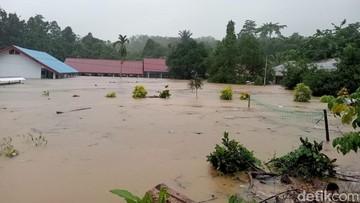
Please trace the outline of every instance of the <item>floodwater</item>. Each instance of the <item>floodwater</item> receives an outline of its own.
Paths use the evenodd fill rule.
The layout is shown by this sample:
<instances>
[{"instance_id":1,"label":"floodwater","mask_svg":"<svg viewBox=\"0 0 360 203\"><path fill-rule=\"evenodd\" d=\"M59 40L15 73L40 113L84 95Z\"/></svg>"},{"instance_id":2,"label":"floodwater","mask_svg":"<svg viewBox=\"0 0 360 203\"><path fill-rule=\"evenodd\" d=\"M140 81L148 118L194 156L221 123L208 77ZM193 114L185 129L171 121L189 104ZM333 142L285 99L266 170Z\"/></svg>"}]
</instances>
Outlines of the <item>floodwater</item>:
<instances>
[{"instance_id":1,"label":"floodwater","mask_svg":"<svg viewBox=\"0 0 360 203\"><path fill-rule=\"evenodd\" d=\"M299 118L296 111L320 112L327 107L315 98L309 103L304 104L292 102L292 93L279 86L260 86L230 85L236 93L232 101L220 101L218 92L227 85L205 83L204 88L199 91L199 98L195 99L195 93L187 88L187 81L181 81L164 79L93 77L78 77L69 79L53 80L28 80L21 84L0 86L0 138L11 136L12 143L21 154L14 158L0 157L0 202L9 203L62 203L67 202L108 203L123 202L120 198L110 193L109 189L126 189L140 196L159 183L164 183L196 201L211 199L213 194L217 199L213 203L226 202L228 196L237 193L242 193L248 184L233 177L222 177L217 175L206 161L206 156L214 150L215 144L220 143L224 131L229 131L231 139L235 139L254 152L255 156L266 162L275 155L280 156L297 147L301 136L318 141L325 141L324 121L310 123L311 117ZM358 155L354 153L344 156L336 152L329 143L325 143L325 152L332 158L338 158L339 170L360 171L360 160ZM135 85L144 85L148 92L148 96L155 95L168 84L172 95L170 99L149 98L141 99L132 99L132 92ZM340 131L352 130L342 125L337 119L329 115L331 139L340 135ZM34 146L27 136L28 132L37 137L41 133L48 141L47 145ZM246 101L238 100L239 91L250 91L253 100L249 109ZM258 189L268 193L276 192L274 188L258 185ZM118 96L112 99L103 97L113 90ZM49 97L41 95L45 89L50 91ZM80 108L91 108L78 111L70 111ZM64 114L55 114L61 110Z\"/></svg>"}]
</instances>

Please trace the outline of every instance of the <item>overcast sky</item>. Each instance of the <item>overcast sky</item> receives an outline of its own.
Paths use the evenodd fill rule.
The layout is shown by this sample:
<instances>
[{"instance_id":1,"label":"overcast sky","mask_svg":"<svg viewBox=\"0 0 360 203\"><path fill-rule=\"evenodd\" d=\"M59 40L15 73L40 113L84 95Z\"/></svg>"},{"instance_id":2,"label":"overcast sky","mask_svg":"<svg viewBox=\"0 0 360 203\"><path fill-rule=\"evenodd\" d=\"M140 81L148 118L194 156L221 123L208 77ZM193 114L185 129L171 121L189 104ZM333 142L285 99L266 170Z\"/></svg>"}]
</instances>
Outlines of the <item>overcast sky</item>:
<instances>
[{"instance_id":1,"label":"overcast sky","mask_svg":"<svg viewBox=\"0 0 360 203\"><path fill-rule=\"evenodd\" d=\"M259 26L267 22L280 23L288 26L282 31L285 36L296 32L306 36L314 34L317 29L323 29L332 28L331 23L339 24L344 19L351 23L360 21L360 0L0 0L0 7L9 13L17 13L21 18L26 20L30 17L39 14L43 15L46 21L56 21L62 29L69 25L77 35L84 36L90 31L95 37L105 40L115 41L120 33L129 36L143 34L154 36L178 36L178 31L186 29L193 33L193 37L211 36L221 40L225 35L226 25L229 20L233 20L236 24L236 32L240 31L243 24L247 19L254 20Z\"/></svg>"}]
</instances>

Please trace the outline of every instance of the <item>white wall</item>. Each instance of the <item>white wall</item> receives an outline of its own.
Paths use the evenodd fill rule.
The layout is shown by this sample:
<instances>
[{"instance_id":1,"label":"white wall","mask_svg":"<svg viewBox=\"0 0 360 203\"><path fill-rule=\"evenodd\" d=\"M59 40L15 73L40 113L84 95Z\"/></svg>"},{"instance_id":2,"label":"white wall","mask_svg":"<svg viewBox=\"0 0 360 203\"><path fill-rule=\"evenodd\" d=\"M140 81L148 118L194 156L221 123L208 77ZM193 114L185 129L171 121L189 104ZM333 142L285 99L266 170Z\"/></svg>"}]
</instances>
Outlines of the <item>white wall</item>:
<instances>
[{"instance_id":1,"label":"white wall","mask_svg":"<svg viewBox=\"0 0 360 203\"><path fill-rule=\"evenodd\" d=\"M41 65L37 63L36 62L20 53L20 55L10 55L8 51L6 51L2 54L0 54L0 77L4 77L19 76L26 78L41 78Z\"/></svg>"}]
</instances>

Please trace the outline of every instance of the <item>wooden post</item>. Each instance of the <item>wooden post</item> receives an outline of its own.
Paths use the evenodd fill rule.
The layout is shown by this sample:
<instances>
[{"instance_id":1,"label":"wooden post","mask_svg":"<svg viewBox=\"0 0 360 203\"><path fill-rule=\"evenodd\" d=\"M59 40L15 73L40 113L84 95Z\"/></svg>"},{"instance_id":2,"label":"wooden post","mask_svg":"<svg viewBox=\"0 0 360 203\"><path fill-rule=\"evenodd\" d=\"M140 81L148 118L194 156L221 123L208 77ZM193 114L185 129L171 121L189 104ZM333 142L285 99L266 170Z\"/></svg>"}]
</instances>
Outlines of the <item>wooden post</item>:
<instances>
[{"instance_id":1,"label":"wooden post","mask_svg":"<svg viewBox=\"0 0 360 203\"><path fill-rule=\"evenodd\" d=\"M327 114L327 110L325 109L323 110L324 114L325 127L326 137L326 141L330 142L328 141L330 141L329 134L328 123Z\"/></svg>"},{"instance_id":2,"label":"wooden post","mask_svg":"<svg viewBox=\"0 0 360 203\"><path fill-rule=\"evenodd\" d=\"M248 108L250 108L250 96L249 94L248 101Z\"/></svg>"}]
</instances>

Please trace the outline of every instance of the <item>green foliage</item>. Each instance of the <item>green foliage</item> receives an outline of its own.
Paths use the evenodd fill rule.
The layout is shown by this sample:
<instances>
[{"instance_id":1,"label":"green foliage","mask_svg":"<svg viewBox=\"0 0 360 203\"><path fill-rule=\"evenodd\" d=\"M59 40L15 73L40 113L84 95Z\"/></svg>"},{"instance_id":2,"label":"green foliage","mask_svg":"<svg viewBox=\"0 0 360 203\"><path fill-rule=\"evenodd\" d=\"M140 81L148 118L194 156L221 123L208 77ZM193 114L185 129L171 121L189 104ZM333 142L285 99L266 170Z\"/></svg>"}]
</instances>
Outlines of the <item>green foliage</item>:
<instances>
[{"instance_id":1,"label":"green foliage","mask_svg":"<svg viewBox=\"0 0 360 203\"><path fill-rule=\"evenodd\" d=\"M147 58L157 58L164 57L166 53L164 47L162 47L160 43L156 42L152 39L148 39L146 43L142 52L142 57Z\"/></svg>"},{"instance_id":2,"label":"green foliage","mask_svg":"<svg viewBox=\"0 0 360 203\"><path fill-rule=\"evenodd\" d=\"M110 190L110 192L123 198L124 198L127 203L166 203L168 198L169 198L169 194L166 187L162 187L160 190L159 194L158 201L155 202L154 198L148 193L146 193L143 197L143 198L136 196L129 192L125 190L118 189Z\"/></svg>"},{"instance_id":3,"label":"green foliage","mask_svg":"<svg viewBox=\"0 0 360 203\"><path fill-rule=\"evenodd\" d=\"M37 136L30 133L29 133L25 136L24 134L23 137L27 140L28 144L29 142L33 143L36 147L39 146L43 145L47 145L48 142L46 138L41 134L43 133L39 133L39 135Z\"/></svg>"},{"instance_id":4,"label":"green foliage","mask_svg":"<svg viewBox=\"0 0 360 203\"><path fill-rule=\"evenodd\" d=\"M202 78L201 78L196 75L195 76L194 75L190 81L189 80L188 86L191 90L195 90L196 92L196 99L198 99L198 89L202 89L203 83L203 82Z\"/></svg>"},{"instance_id":5,"label":"green foliage","mask_svg":"<svg viewBox=\"0 0 360 203\"><path fill-rule=\"evenodd\" d=\"M306 62L301 60L294 63L288 63L284 64L285 66L285 70L283 82L283 86L288 89L294 89L297 84L302 82L303 80L303 75L308 69L307 64Z\"/></svg>"},{"instance_id":6,"label":"green foliage","mask_svg":"<svg viewBox=\"0 0 360 203\"><path fill-rule=\"evenodd\" d=\"M160 92L159 97L162 98L170 98L171 94L170 95L170 90L166 88L168 88L168 85L165 85L165 89L164 90Z\"/></svg>"},{"instance_id":7,"label":"green foliage","mask_svg":"<svg viewBox=\"0 0 360 203\"><path fill-rule=\"evenodd\" d=\"M115 98L116 97L116 93L114 92L110 92L106 94L105 97L108 98Z\"/></svg>"},{"instance_id":8,"label":"green foliage","mask_svg":"<svg viewBox=\"0 0 360 203\"><path fill-rule=\"evenodd\" d=\"M220 99L223 100L232 100L233 92L231 88L232 87L225 87L224 89L220 91Z\"/></svg>"},{"instance_id":9,"label":"green foliage","mask_svg":"<svg viewBox=\"0 0 360 203\"><path fill-rule=\"evenodd\" d=\"M324 70L322 69L318 69L314 67L314 68L308 70L303 73L302 78L303 83L309 86L312 91L312 94L315 96L330 95L334 95L338 88L334 81L336 81L336 75L335 71Z\"/></svg>"},{"instance_id":10,"label":"green foliage","mask_svg":"<svg viewBox=\"0 0 360 203\"><path fill-rule=\"evenodd\" d=\"M48 97L50 93L49 90L43 90L43 92L42 96L47 96Z\"/></svg>"},{"instance_id":11,"label":"green foliage","mask_svg":"<svg viewBox=\"0 0 360 203\"><path fill-rule=\"evenodd\" d=\"M335 160L330 160L325 154L321 152L323 148L322 147L322 142L318 144L315 140L313 144L309 142L307 138L305 140L300 137L301 144L298 149L296 149L285 155L279 158L273 158L269 163L270 168L273 168L277 172L281 174L286 174L290 175L294 177L299 177L308 180L312 177L332 177L335 173Z\"/></svg>"},{"instance_id":12,"label":"green foliage","mask_svg":"<svg viewBox=\"0 0 360 203\"><path fill-rule=\"evenodd\" d=\"M250 93L248 92L240 92L240 100L246 100L250 97Z\"/></svg>"},{"instance_id":13,"label":"green foliage","mask_svg":"<svg viewBox=\"0 0 360 203\"><path fill-rule=\"evenodd\" d=\"M235 195L231 195L229 198L228 203L256 203L256 200L249 201L239 196Z\"/></svg>"},{"instance_id":14,"label":"green foliage","mask_svg":"<svg viewBox=\"0 0 360 203\"><path fill-rule=\"evenodd\" d=\"M222 140L223 147L217 144L214 152L210 153L207 157L207 161L211 163L219 172L221 174L231 174L240 171L248 170L256 166L260 165L260 161L254 157L253 152L251 152L242 145L237 142L238 141L233 140L229 140L229 136L228 132L224 132L224 136Z\"/></svg>"},{"instance_id":15,"label":"green foliage","mask_svg":"<svg viewBox=\"0 0 360 203\"><path fill-rule=\"evenodd\" d=\"M330 96L325 96L321 97L320 101L323 102L328 103L328 107L331 111L336 117L340 117L343 124L351 125L356 130L360 125L360 87L353 93L349 95L346 89L344 88L337 94L340 96L336 97ZM360 132L346 132L343 136L335 138L332 143L334 147L344 155L352 151L357 152L360 147Z\"/></svg>"},{"instance_id":16,"label":"green foliage","mask_svg":"<svg viewBox=\"0 0 360 203\"><path fill-rule=\"evenodd\" d=\"M263 78L262 77L258 75L259 76L256 76L254 81L254 85L259 85L257 86L263 85Z\"/></svg>"},{"instance_id":17,"label":"green foliage","mask_svg":"<svg viewBox=\"0 0 360 203\"><path fill-rule=\"evenodd\" d=\"M10 137L4 137L0 143L0 156L3 155L4 155L9 158L12 158L18 155L19 153L19 152L12 144L12 138Z\"/></svg>"},{"instance_id":18,"label":"green foliage","mask_svg":"<svg viewBox=\"0 0 360 203\"><path fill-rule=\"evenodd\" d=\"M309 87L307 86L303 83L298 83L300 84L297 84L294 90L294 101L299 102L307 102L311 99L311 95L312 93Z\"/></svg>"},{"instance_id":19,"label":"green foliage","mask_svg":"<svg viewBox=\"0 0 360 203\"><path fill-rule=\"evenodd\" d=\"M141 85L139 86L135 86L133 93L133 98L145 98L147 94L147 93L146 89L142 86Z\"/></svg>"},{"instance_id":20,"label":"green foliage","mask_svg":"<svg viewBox=\"0 0 360 203\"><path fill-rule=\"evenodd\" d=\"M208 54L204 44L203 43L199 43L189 37L192 35L188 33L181 33L179 34L185 34L182 36L183 40L170 50L170 52L166 60L166 62L169 68L169 72L172 77L179 79L190 79L193 74L197 74L201 77L204 77L206 72L206 67L204 61Z\"/></svg>"}]
</instances>

